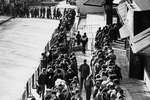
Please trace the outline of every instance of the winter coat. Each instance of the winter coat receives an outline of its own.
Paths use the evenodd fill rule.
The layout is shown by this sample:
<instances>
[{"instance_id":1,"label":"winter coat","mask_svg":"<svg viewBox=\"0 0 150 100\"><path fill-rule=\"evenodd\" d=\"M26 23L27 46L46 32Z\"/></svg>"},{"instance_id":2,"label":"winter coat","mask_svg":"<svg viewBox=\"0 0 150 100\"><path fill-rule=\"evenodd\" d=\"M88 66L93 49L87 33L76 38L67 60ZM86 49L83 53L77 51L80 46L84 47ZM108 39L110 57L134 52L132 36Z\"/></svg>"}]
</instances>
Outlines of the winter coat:
<instances>
[{"instance_id":1,"label":"winter coat","mask_svg":"<svg viewBox=\"0 0 150 100\"><path fill-rule=\"evenodd\" d=\"M90 68L88 64L83 64L81 65L80 66L79 71L81 72L81 76L82 78L86 78L89 74L90 72Z\"/></svg>"}]
</instances>

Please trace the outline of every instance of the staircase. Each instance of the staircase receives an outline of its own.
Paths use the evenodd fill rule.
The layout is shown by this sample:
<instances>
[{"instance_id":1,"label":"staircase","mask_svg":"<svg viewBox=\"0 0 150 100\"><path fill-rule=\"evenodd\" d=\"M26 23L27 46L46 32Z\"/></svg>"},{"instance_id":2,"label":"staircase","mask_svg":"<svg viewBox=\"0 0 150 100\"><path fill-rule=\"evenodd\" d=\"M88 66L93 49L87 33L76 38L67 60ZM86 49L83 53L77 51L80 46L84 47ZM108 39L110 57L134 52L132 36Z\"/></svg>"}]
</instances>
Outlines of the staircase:
<instances>
[{"instance_id":1,"label":"staircase","mask_svg":"<svg viewBox=\"0 0 150 100\"><path fill-rule=\"evenodd\" d=\"M118 40L113 41L112 46L115 48L121 49L125 50L125 40L118 39Z\"/></svg>"}]
</instances>

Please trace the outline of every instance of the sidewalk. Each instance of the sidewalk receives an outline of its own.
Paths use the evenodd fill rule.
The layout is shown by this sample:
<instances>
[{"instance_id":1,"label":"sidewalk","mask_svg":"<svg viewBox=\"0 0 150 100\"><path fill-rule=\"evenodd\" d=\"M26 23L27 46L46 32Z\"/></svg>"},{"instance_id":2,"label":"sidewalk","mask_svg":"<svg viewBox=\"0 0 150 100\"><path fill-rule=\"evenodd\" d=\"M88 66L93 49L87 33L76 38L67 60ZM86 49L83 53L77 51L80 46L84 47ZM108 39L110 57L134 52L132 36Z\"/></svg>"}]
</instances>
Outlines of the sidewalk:
<instances>
[{"instance_id":1,"label":"sidewalk","mask_svg":"<svg viewBox=\"0 0 150 100\"><path fill-rule=\"evenodd\" d=\"M10 16L0 16L0 25L10 20L11 19L13 18Z\"/></svg>"},{"instance_id":2,"label":"sidewalk","mask_svg":"<svg viewBox=\"0 0 150 100\"><path fill-rule=\"evenodd\" d=\"M123 78L123 80L122 80L120 85L123 90L124 90L125 94L126 100L150 100L150 92L146 86L145 82L140 80L132 79L131 79L127 76L129 76L129 62L126 55L126 50L119 49L115 48L113 48L115 53L117 57L116 63L118 64L121 69L122 74Z\"/></svg>"},{"instance_id":3,"label":"sidewalk","mask_svg":"<svg viewBox=\"0 0 150 100\"><path fill-rule=\"evenodd\" d=\"M143 81L134 79L129 79L127 80L123 80L121 83L121 87L124 89L126 97L127 100L150 100L150 92L146 86L146 85Z\"/></svg>"},{"instance_id":4,"label":"sidewalk","mask_svg":"<svg viewBox=\"0 0 150 100\"><path fill-rule=\"evenodd\" d=\"M83 65L83 60L86 59L87 60L87 64L90 64L91 59L92 55L91 57L91 52L90 51L86 51L86 52L85 56L82 52L75 52L77 58L78 66L79 67L82 63ZM83 95L81 95L83 99L84 100L86 100L86 95L84 87L83 88L82 93L81 94ZM81 76L79 75L78 75L79 77ZM91 97L91 99L92 99L92 98Z\"/></svg>"}]
</instances>

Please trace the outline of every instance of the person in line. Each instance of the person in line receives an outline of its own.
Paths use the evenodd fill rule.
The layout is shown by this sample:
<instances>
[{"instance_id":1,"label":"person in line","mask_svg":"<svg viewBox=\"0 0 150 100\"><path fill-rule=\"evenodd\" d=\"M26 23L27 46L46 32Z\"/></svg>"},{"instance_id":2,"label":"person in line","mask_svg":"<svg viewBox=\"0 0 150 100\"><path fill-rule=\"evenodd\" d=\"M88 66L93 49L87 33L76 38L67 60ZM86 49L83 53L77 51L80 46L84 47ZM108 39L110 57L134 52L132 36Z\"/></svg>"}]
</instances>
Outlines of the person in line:
<instances>
[{"instance_id":1,"label":"person in line","mask_svg":"<svg viewBox=\"0 0 150 100\"><path fill-rule=\"evenodd\" d=\"M51 18L51 7L47 8L47 17L48 19Z\"/></svg>"},{"instance_id":2,"label":"person in line","mask_svg":"<svg viewBox=\"0 0 150 100\"><path fill-rule=\"evenodd\" d=\"M44 6L43 8L43 14L42 18L45 18L46 10Z\"/></svg>"},{"instance_id":3,"label":"person in line","mask_svg":"<svg viewBox=\"0 0 150 100\"><path fill-rule=\"evenodd\" d=\"M41 7L40 10L40 18L42 18L43 14L43 9L42 11L43 7Z\"/></svg>"},{"instance_id":4,"label":"person in line","mask_svg":"<svg viewBox=\"0 0 150 100\"><path fill-rule=\"evenodd\" d=\"M41 90L40 93L41 93L40 96L42 96L43 99L44 95L45 88L47 76L46 68L44 68L43 67L42 72L39 77L38 80L38 84Z\"/></svg>"}]
</instances>

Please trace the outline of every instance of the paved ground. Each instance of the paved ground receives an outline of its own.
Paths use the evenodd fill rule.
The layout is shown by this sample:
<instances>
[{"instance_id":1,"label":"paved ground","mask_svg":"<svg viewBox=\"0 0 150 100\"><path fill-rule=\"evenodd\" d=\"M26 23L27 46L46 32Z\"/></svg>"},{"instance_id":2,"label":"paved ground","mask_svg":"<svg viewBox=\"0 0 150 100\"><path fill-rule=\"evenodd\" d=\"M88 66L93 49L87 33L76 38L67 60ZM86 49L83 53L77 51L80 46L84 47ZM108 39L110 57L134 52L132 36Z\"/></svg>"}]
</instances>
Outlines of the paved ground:
<instances>
[{"instance_id":1,"label":"paved ground","mask_svg":"<svg viewBox=\"0 0 150 100\"><path fill-rule=\"evenodd\" d=\"M79 67L82 63L83 65L83 60L86 59L87 59L87 63L90 64L91 59L92 55L91 57L91 52L89 51L87 51L85 55L81 52L76 52L78 65ZM84 87L83 86L82 94L83 100L86 100L86 96ZM79 76L80 76L80 75L79 74Z\"/></svg>"},{"instance_id":2,"label":"paved ground","mask_svg":"<svg viewBox=\"0 0 150 100\"><path fill-rule=\"evenodd\" d=\"M125 92L126 100L150 100L150 93L147 88L144 82L142 81L137 80L133 79L129 79L128 76L128 61L125 55L125 51L123 50L118 49L114 48L115 52L117 56L117 64L122 68L123 80L121 81L121 85L120 85L124 91ZM82 54L82 52L76 52L78 64L78 66L82 64L84 59L87 59L88 64L90 64L91 56L92 58L91 53L91 51L87 51L86 55ZM83 88L82 94L83 100L86 100L85 95L86 97L85 91ZM92 100L92 98L90 99Z\"/></svg>"},{"instance_id":3,"label":"paved ground","mask_svg":"<svg viewBox=\"0 0 150 100\"><path fill-rule=\"evenodd\" d=\"M25 85L27 81L31 76L37 67L38 67L40 59L40 55L51 36L51 34L57 26L58 25L58 21L54 20L40 19L21 19L16 18L18 19L13 19L8 22L1 25L0 28L0 77L0 100L17 100L22 95Z\"/></svg>"},{"instance_id":4,"label":"paved ground","mask_svg":"<svg viewBox=\"0 0 150 100\"><path fill-rule=\"evenodd\" d=\"M143 81L133 79L129 79L129 62L126 55L126 51L124 50L119 49L115 48L114 49L115 53L117 57L117 59L116 63L121 67L122 71L123 80L121 82L121 86L125 92L126 100L150 100L150 92L146 86L145 82Z\"/></svg>"},{"instance_id":5,"label":"paved ground","mask_svg":"<svg viewBox=\"0 0 150 100\"><path fill-rule=\"evenodd\" d=\"M125 92L126 100L150 100L150 94L144 82L132 79L129 79L129 62L126 55L126 50L125 50L114 48L115 53L117 57L117 59L116 63L120 66L122 70L123 80L121 83L121 86ZM79 65L82 63L83 63L83 59L87 59L88 60L88 64L90 63L91 55L91 51L88 51L86 55L84 55L80 52L77 53L77 57ZM86 19L85 19L81 20L81 21L79 25L79 32L80 30L82 35L86 30ZM92 42L93 35L95 36L95 34L92 35L92 34L88 34L86 35L90 38L89 41L88 45L88 50L91 50L92 44L95 44L93 43ZM85 98L85 92L83 89L82 94L83 100L87 100Z\"/></svg>"},{"instance_id":6,"label":"paved ground","mask_svg":"<svg viewBox=\"0 0 150 100\"><path fill-rule=\"evenodd\" d=\"M127 80L123 80L121 83L122 88L126 91L127 100L150 100L150 92L147 87L146 88L145 82L138 80L133 79L129 79Z\"/></svg>"}]
</instances>

